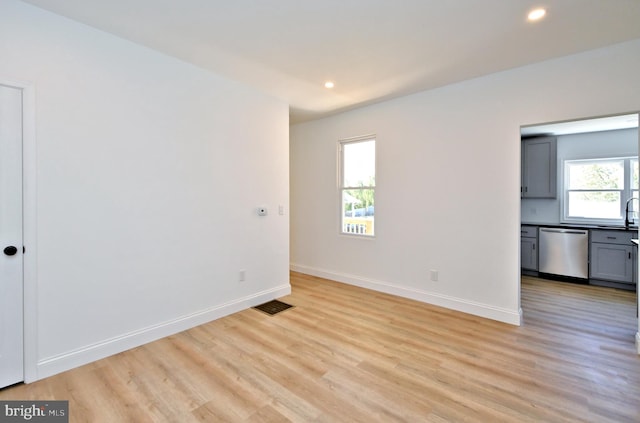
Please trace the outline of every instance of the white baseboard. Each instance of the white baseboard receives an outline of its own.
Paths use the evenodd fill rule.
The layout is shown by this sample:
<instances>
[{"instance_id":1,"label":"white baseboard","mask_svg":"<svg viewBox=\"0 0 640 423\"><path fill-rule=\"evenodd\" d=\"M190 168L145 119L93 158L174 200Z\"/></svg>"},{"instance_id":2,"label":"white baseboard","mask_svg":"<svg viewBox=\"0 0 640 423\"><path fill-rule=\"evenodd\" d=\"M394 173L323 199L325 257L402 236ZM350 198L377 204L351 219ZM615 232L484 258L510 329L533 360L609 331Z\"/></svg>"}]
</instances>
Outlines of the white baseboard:
<instances>
[{"instance_id":1,"label":"white baseboard","mask_svg":"<svg viewBox=\"0 0 640 423\"><path fill-rule=\"evenodd\" d=\"M249 308L280 297L291 294L291 287L289 283L278 287L206 309L159 324L131 332L65 353L38 361L36 379L26 381L27 383L54 375L89 363L139 346L180 332L191 328Z\"/></svg>"},{"instance_id":2,"label":"white baseboard","mask_svg":"<svg viewBox=\"0 0 640 423\"><path fill-rule=\"evenodd\" d=\"M522 324L522 309L515 311L444 295L396 285L381 281L364 278L356 276L338 273L296 264L290 264L290 270L340 282L385 293L415 300L434 305L518 326Z\"/></svg>"},{"instance_id":3,"label":"white baseboard","mask_svg":"<svg viewBox=\"0 0 640 423\"><path fill-rule=\"evenodd\" d=\"M640 331L636 333L636 347L638 355L640 355Z\"/></svg>"}]
</instances>

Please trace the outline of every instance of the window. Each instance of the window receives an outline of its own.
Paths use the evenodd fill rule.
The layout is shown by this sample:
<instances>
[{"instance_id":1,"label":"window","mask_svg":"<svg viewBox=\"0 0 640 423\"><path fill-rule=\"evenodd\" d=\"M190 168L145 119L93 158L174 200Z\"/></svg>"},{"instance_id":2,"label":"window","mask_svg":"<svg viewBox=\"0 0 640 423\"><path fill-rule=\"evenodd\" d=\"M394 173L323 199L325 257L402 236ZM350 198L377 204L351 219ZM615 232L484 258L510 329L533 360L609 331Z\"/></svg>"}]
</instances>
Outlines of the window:
<instances>
[{"instance_id":1,"label":"window","mask_svg":"<svg viewBox=\"0 0 640 423\"><path fill-rule=\"evenodd\" d=\"M363 138L347 140L339 142L340 155L340 210L341 233L368 236L374 236L375 173L375 138L371 136Z\"/></svg>"},{"instance_id":2,"label":"window","mask_svg":"<svg viewBox=\"0 0 640 423\"><path fill-rule=\"evenodd\" d=\"M626 157L622 158L616 158L581 160L568 160L564 162L564 222L583 222L617 224L621 224L625 222L627 207L629 211L628 219L637 225L638 197L638 158Z\"/></svg>"}]
</instances>

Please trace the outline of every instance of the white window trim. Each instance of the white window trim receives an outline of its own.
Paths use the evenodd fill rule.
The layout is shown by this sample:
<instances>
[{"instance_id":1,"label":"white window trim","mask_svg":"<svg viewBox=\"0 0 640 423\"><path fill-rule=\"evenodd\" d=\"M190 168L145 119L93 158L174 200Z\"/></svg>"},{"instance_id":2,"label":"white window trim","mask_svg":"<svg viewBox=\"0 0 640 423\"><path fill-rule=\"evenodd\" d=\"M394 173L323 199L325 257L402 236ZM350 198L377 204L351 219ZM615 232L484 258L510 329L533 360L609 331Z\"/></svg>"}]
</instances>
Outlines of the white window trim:
<instances>
[{"instance_id":1,"label":"white window trim","mask_svg":"<svg viewBox=\"0 0 640 423\"><path fill-rule=\"evenodd\" d=\"M377 164L378 156L377 152L378 146L378 140L376 134L370 134L355 137L340 139L337 144L338 165L337 180L337 197L338 219L338 235L351 238L368 239L375 239L377 233L378 233L375 222L375 211L374 214L374 234L370 235L357 233L344 232L343 215L343 206L342 201L343 195L343 191L347 189L372 189L374 192L374 198L376 198L377 174ZM375 185L370 187L342 187L342 180L344 173L344 168L343 145L348 144L362 142L373 140L375 143L375 150L374 173L376 181Z\"/></svg>"},{"instance_id":2,"label":"white window trim","mask_svg":"<svg viewBox=\"0 0 640 423\"><path fill-rule=\"evenodd\" d=\"M581 159L565 159L562 163L562 191L560 200L561 214L561 223L576 224L605 225L625 225L625 208L627 200L631 198L635 189L632 185L633 179L631 165L632 161L639 159L634 156L616 156L614 157L601 157ZM614 161L617 160L624 160L624 188L620 190L613 189L607 190L587 190L590 191L606 191L621 192L620 214L622 219L606 219L590 218L568 217L568 196L570 191L567 186L568 182L568 173L567 162L586 162L584 163L603 161ZM576 190L570 190L575 192Z\"/></svg>"}]
</instances>

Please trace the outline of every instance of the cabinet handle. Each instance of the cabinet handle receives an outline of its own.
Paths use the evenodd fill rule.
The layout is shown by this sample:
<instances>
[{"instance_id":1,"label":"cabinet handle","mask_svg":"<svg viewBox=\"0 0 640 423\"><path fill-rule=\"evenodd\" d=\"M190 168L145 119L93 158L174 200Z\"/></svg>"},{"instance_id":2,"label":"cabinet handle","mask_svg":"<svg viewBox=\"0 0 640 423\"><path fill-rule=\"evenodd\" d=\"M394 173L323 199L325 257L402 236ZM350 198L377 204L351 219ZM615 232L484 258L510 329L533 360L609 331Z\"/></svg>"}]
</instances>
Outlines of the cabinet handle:
<instances>
[{"instance_id":1,"label":"cabinet handle","mask_svg":"<svg viewBox=\"0 0 640 423\"><path fill-rule=\"evenodd\" d=\"M628 258L631 259L631 252L628 253Z\"/></svg>"},{"instance_id":2,"label":"cabinet handle","mask_svg":"<svg viewBox=\"0 0 640 423\"><path fill-rule=\"evenodd\" d=\"M532 245L532 250L535 250L536 248L535 244Z\"/></svg>"},{"instance_id":3,"label":"cabinet handle","mask_svg":"<svg viewBox=\"0 0 640 423\"><path fill-rule=\"evenodd\" d=\"M528 187L525 187L525 193L528 192Z\"/></svg>"},{"instance_id":4,"label":"cabinet handle","mask_svg":"<svg viewBox=\"0 0 640 423\"><path fill-rule=\"evenodd\" d=\"M618 237L611 236L607 236L607 240L608 239L616 240L617 238Z\"/></svg>"},{"instance_id":5,"label":"cabinet handle","mask_svg":"<svg viewBox=\"0 0 640 423\"><path fill-rule=\"evenodd\" d=\"M541 228L540 231L542 232L561 233L574 234L585 235L588 233L585 231L575 230L559 229Z\"/></svg>"}]
</instances>

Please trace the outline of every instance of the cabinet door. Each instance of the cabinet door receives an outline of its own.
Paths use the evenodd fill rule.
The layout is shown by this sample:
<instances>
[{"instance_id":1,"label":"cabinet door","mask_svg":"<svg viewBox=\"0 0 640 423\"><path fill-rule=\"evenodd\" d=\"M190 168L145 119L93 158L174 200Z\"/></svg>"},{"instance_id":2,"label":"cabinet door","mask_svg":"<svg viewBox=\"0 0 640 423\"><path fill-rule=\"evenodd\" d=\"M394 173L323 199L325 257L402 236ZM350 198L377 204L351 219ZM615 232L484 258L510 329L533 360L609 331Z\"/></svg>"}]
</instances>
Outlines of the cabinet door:
<instances>
[{"instance_id":1,"label":"cabinet door","mask_svg":"<svg viewBox=\"0 0 640 423\"><path fill-rule=\"evenodd\" d=\"M521 268L524 269L537 271L538 269L537 242L536 238L521 238Z\"/></svg>"},{"instance_id":2,"label":"cabinet door","mask_svg":"<svg viewBox=\"0 0 640 423\"><path fill-rule=\"evenodd\" d=\"M633 247L624 245L612 244L592 243L591 260L591 278L627 283L633 283Z\"/></svg>"},{"instance_id":3,"label":"cabinet door","mask_svg":"<svg viewBox=\"0 0 640 423\"><path fill-rule=\"evenodd\" d=\"M543 138L530 139L522 141L522 185L521 189L523 198L556 198L557 186L557 161L556 138L548 137Z\"/></svg>"}]
</instances>

